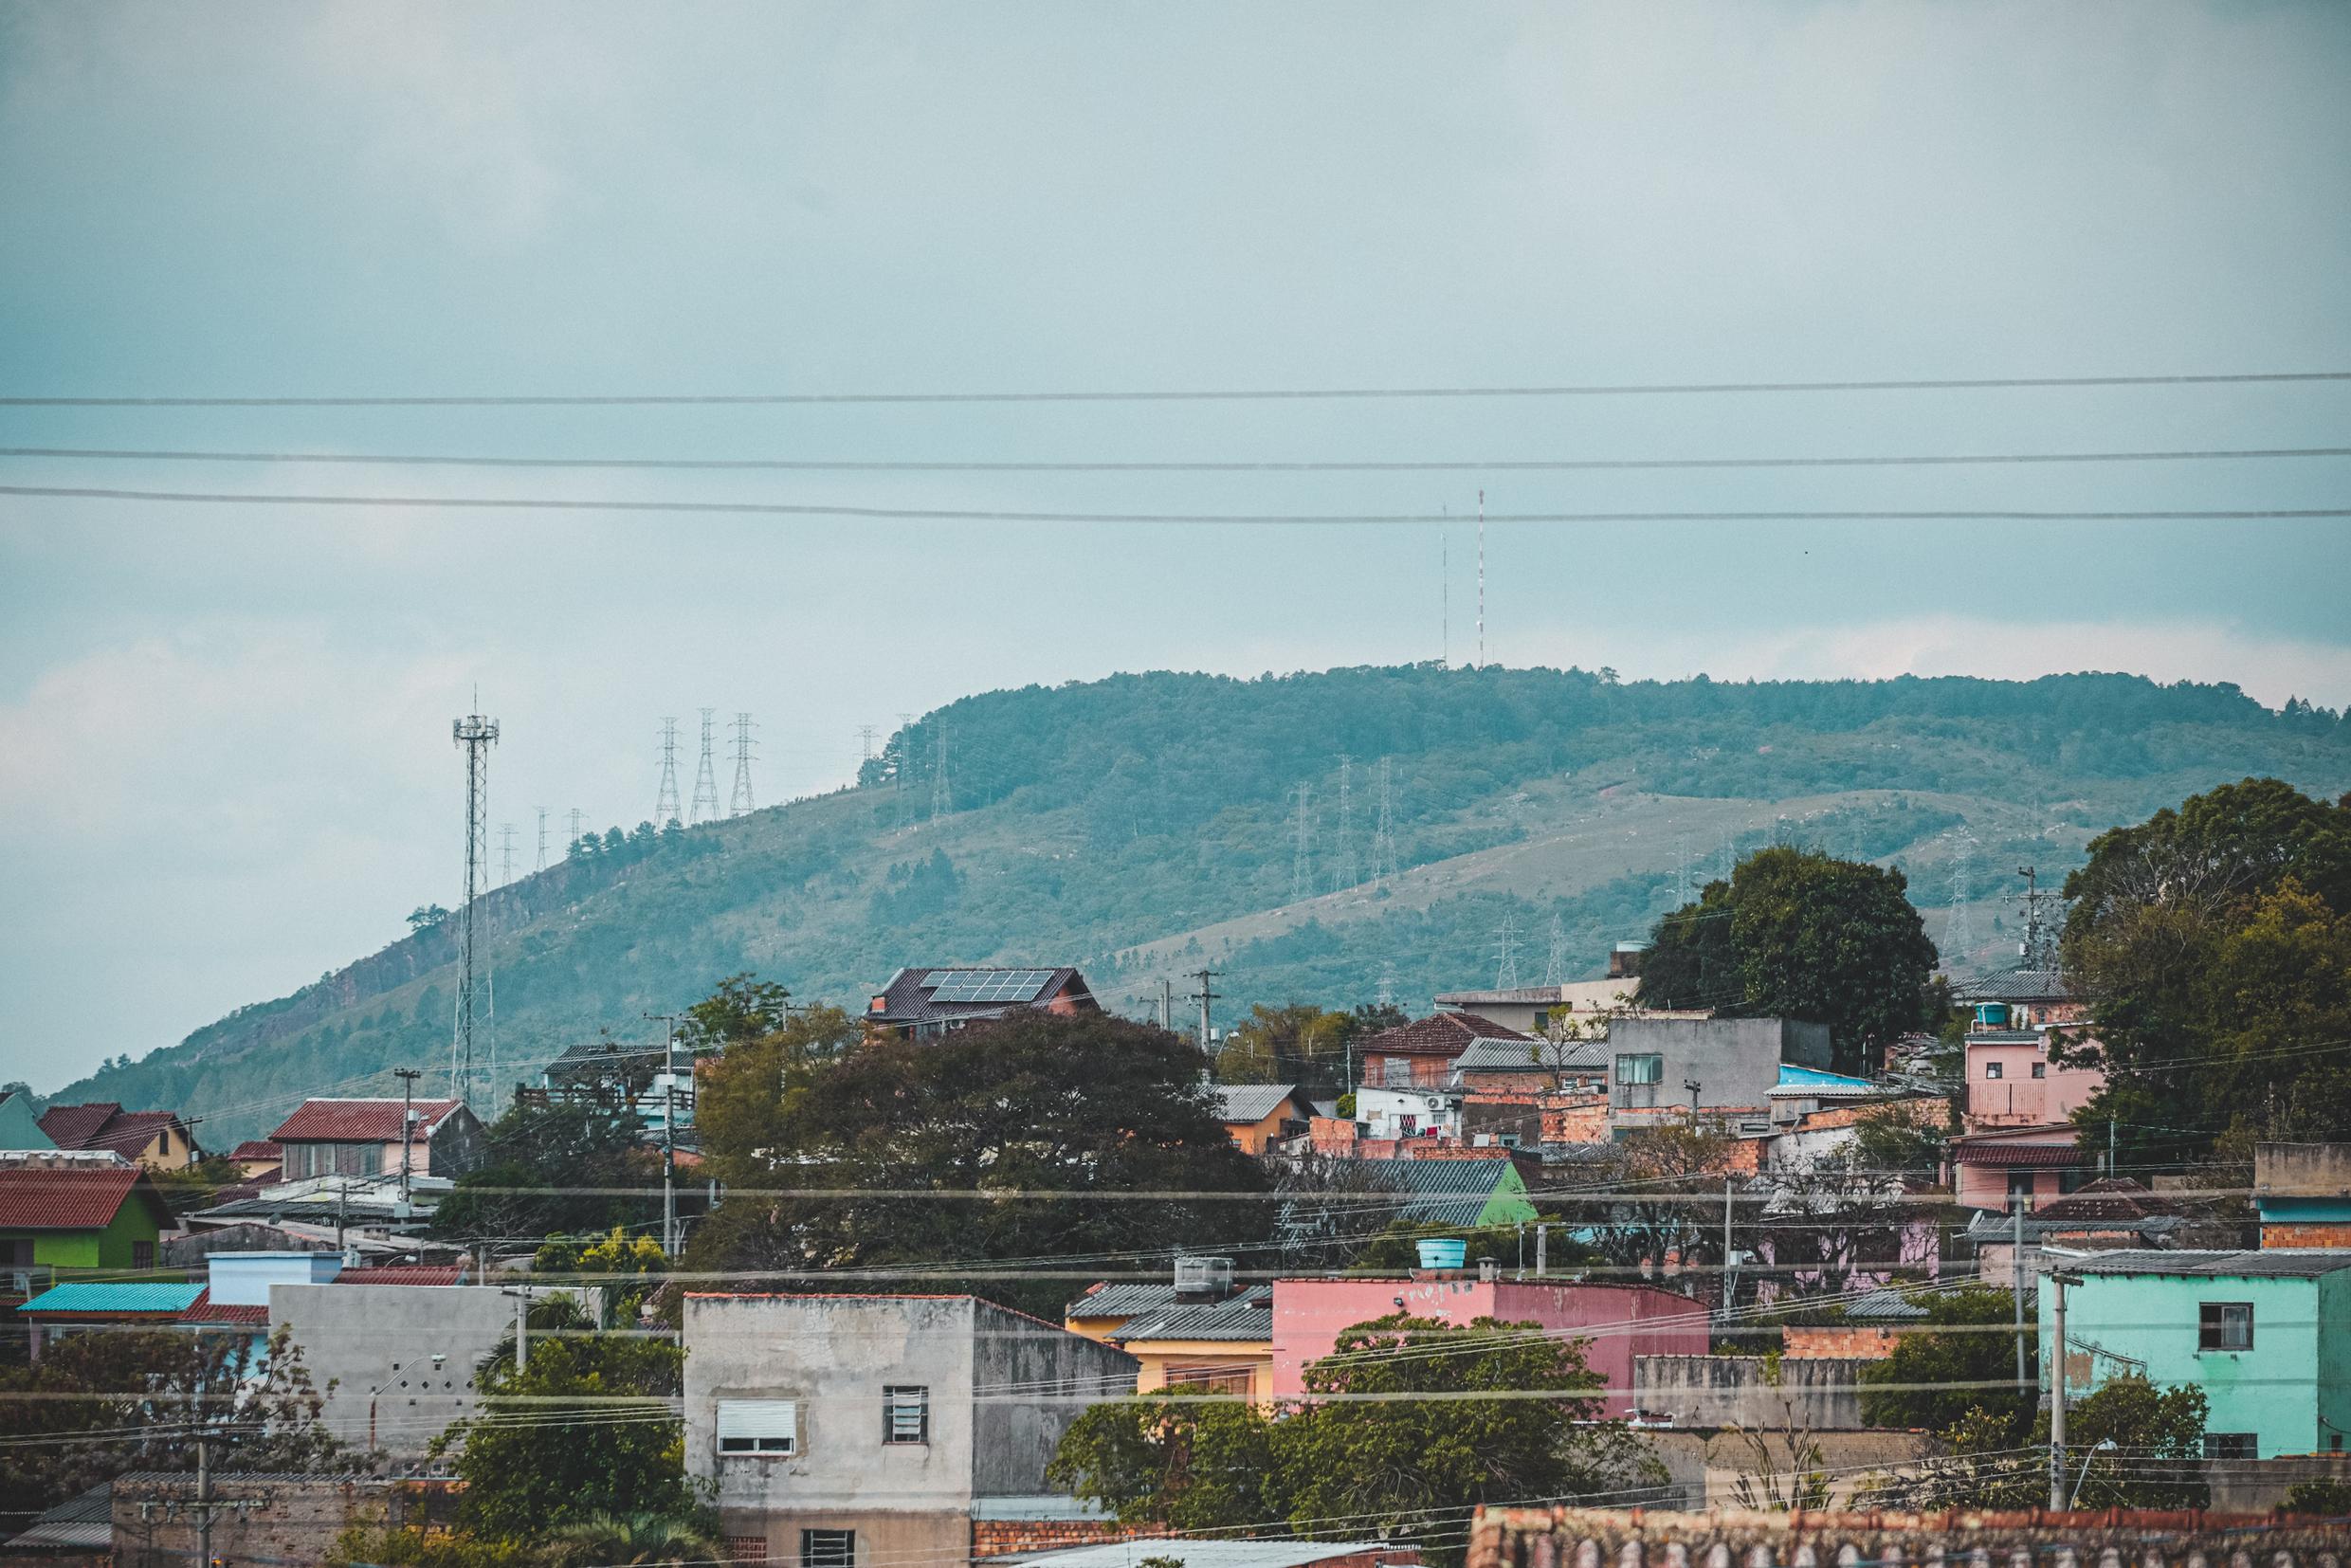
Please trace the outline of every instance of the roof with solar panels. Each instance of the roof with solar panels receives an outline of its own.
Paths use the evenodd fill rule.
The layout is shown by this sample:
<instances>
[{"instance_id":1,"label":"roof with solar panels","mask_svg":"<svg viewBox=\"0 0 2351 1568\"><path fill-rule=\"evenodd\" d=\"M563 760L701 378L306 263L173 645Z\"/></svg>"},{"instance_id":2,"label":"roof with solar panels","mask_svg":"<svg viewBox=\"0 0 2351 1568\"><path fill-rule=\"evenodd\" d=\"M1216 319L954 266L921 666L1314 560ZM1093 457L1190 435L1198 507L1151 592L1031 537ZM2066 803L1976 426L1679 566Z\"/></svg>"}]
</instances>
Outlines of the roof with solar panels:
<instances>
[{"instance_id":1,"label":"roof with solar panels","mask_svg":"<svg viewBox=\"0 0 2351 1568\"><path fill-rule=\"evenodd\" d=\"M1076 968L939 967L900 969L884 989L872 996L864 1018L869 1027L902 1033L927 1034L1025 1008L1066 1013L1101 1010Z\"/></svg>"}]
</instances>

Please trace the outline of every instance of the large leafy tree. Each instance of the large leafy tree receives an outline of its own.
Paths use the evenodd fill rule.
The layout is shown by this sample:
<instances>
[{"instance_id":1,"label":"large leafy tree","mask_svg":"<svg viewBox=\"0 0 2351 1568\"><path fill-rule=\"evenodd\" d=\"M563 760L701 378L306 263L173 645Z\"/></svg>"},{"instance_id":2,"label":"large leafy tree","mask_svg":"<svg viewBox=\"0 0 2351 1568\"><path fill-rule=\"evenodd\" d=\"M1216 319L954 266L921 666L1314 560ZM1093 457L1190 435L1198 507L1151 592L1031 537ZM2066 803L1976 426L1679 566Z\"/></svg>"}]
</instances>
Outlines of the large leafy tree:
<instances>
[{"instance_id":1,"label":"large leafy tree","mask_svg":"<svg viewBox=\"0 0 2351 1568\"><path fill-rule=\"evenodd\" d=\"M1645 960L1639 998L1646 1006L1707 1007L1731 1014L1787 1017L1827 1024L1839 1070L1867 1072L1879 1065L1886 1044L1925 1022L1927 984L1938 958L1900 871L1786 846L1758 850L1738 865L1728 884L1710 883L1696 902L1663 917Z\"/></svg>"},{"instance_id":2,"label":"large leafy tree","mask_svg":"<svg viewBox=\"0 0 2351 1568\"><path fill-rule=\"evenodd\" d=\"M1295 1004L1280 1007L1253 1006L1250 1017L1230 1030L1216 1061L1217 1077L1225 1083L1296 1084L1316 1094L1350 1086L1345 1085L1345 1047L1358 1026L1358 1014Z\"/></svg>"},{"instance_id":3,"label":"large leafy tree","mask_svg":"<svg viewBox=\"0 0 2351 1568\"><path fill-rule=\"evenodd\" d=\"M2273 779L2251 779L2216 789L2091 841L2087 864L2069 878L2064 956L2069 969L2096 1000L2095 1044L2082 1043L2074 1055L2106 1069L2108 1084L2075 1118L2104 1142L2111 1124L2123 1167L2173 1166L2206 1157L2225 1137L2235 1158L2255 1137L2323 1140L2351 1136L2351 1051L2330 1044L2351 1036L2351 803L2316 801Z\"/></svg>"},{"instance_id":4,"label":"large leafy tree","mask_svg":"<svg viewBox=\"0 0 2351 1568\"><path fill-rule=\"evenodd\" d=\"M1862 1416L1872 1426L1943 1431L1974 1416L1981 1432L2002 1434L2007 1442L2017 1442L2030 1420L2037 1390L2017 1384L2013 1297L2004 1291L1969 1289L1931 1296L1924 1301L1930 1327L1903 1334L1889 1357L1860 1369ZM2032 1318L2027 1316L2025 1366L2032 1367L2036 1342Z\"/></svg>"},{"instance_id":5,"label":"large leafy tree","mask_svg":"<svg viewBox=\"0 0 2351 1568\"><path fill-rule=\"evenodd\" d=\"M2140 1377L2117 1377L2069 1407L2062 1472L2068 1497L2086 1507L2178 1509L2209 1506L2210 1495L2200 1464L2208 1408L2203 1391L2192 1384L2161 1390ZM1975 1408L1939 1433L1947 1455L1913 1475L1881 1482L1870 1489L1870 1504L1913 1509L2021 1509L2047 1505L2050 1420L2042 1413L2021 1440L2014 1423L1999 1413Z\"/></svg>"},{"instance_id":6,"label":"large leafy tree","mask_svg":"<svg viewBox=\"0 0 2351 1568\"><path fill-rule=\"evenodd\" d=\"M612 1227L658 1220L661 1212L659 1153L641 1144L632 1115L624 1107L559 1103L536 1105L516 1104L486 1128L490 1156L485 1165L462 1176L434 1212L431 1229L435 1235L459 1239L533 1237L570 1232L601 1232Z\"/></svg>"},{"instance_id":7,"label":"large leafy tree","mask_svg":"<svg viewBox=\"0 0 2351 1568\"><path fill-rule=\"evenodd\" d=\"M1034 1260L1250 1245L1267 1234L1272 1219L1267 1173L1233 1145L1211 1106L1191 1043L1155 1028L1106 1014L1060 1015L1024 1010L937 1038L875 1040L835 1056L748 1056L739 1081L731 1063L701 1130L728 1191L725 1204L692 1235L688 1266L863 1288L879 1274L927 1289L970 1289L1012 1305L1057 1315L1068 1293L1065 1281L1038 1277Z\"/></svg>"},{"instance_id":8,"label":"large leafy tree","mask_svg":"<svg viewBox=\"0 0 2351 1568\"><path fill-rule=\"evenodd\" d=\"M1064 1435L1048 1478L1114 1510L1122 1521L1162 1521L1188 1530L1288 1524L1303 1529L1342 1518L1353 1531L1417 1541L1427 1560L1449 1567L1463 1560L1467 1522L1479 1505L1508 1501L1612 1494L1665 1479L1644 1446L1620 1424L1603 1420L1599 1376L1587 1369L1576 1343L1558 1340L1534 1324L1482 1319L1465 1326L1398 1314L1348 1328L1330 1355L1306 1370L1307 1397L1268 1414L1245 1402L1191 1397L1123 1401L1093 1407Z\"/></svg>"}]
</instances>

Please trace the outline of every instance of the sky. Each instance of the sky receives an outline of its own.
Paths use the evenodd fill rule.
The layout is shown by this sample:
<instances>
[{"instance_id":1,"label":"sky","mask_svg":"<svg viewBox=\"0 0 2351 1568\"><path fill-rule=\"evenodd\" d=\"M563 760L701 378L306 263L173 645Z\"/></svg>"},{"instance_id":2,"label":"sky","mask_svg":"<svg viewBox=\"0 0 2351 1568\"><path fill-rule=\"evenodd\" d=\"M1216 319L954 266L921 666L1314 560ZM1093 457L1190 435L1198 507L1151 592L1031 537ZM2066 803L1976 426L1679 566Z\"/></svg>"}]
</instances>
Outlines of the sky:
<instances>
[{"instance_id":1,"label":"sky","mask_svg":"<svg viewBox=\"0 0 2351 1568\"><path fill-rule=\"evenodd\" d=\"M0 2L0 398L732 394L1505 387L2325 372L2351 368L2351 9L2333 4L1338 5L52 5ZM1920 511L2274 511L2351 505L2351 460L2330 457L1967 466L1534 471L1539 460L2196 451L2351 446L2351 382L2148 387L1525 397L550 407L0 407L0 447L264 454L228 461L0 454L0 485L247 495L772 502L913 510L1455 518L1451 526L1043 522L0 496L0 1075L48 1089L374 950L417 903L456 902L463 782L447 726L474 701L501 721L490 811L536 865L538 809L628 824L651 814L663 716L754 714L762 805L847 781L859 733L974 691L1157 666L1254 673L1478 654L1477 512L1834 512L1834 520L1492 522L1485 539L1484 658L1717 678L2124 670L2351 703L2351 533L2341 520L1926 520ZM1463 467L1386 472L674 471L334 463L356 455L903 463L1422 462Z\"/></svg>"}]
</instances>

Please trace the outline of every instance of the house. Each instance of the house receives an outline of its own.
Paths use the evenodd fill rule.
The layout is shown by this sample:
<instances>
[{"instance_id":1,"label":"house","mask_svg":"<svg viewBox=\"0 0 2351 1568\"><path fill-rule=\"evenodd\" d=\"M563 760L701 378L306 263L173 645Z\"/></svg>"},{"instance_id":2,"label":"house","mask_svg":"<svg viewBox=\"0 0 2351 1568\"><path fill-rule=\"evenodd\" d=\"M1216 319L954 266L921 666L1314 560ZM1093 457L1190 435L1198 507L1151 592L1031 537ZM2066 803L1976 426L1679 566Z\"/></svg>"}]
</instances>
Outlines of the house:
<instances>
[{"instance_id":1,"label":"house","mask_svg":"<svg viewBox=\"0 0 2351 1568\"><path fill-rule=\"evenodd\" d=\"M871 995L864 1019L868 1035L932 1036L1024 1008L1063 1015L1102 1011L1080 973L1075 968L939 968L900 969L880 992Z\"/></svg>"},{"instance_id":2,"label":"house","mask_svg":"<svg viewBox=\"0 0 2351 1568\"><path fill-rule=\"evenodd\" d=\"M1979 1131L1953 1139L1948 1149L1955 1200L1959 1206L2007 1212L2021 1198L2029 1209L2038 1207L2084 1185L2092 1159L2078 1147L2075 1129L2068 1123Z\"/></svg>"},{"instance_id":3,"label":"house","mask_svg":"<svg viewBox=\"0 0 2351 1568\"><path fill-rule=\"evenodd\" d=\"M1609 1091L1620 1132L1643 1124L1663 1107L1720 1113L1728 1108L1764 1109L1772 1090L1780 1085L1783 1064L1832 1071L1831 1034L1826 1025L1778 1018L1722 1018L1676 1012L1635 1014L1610 1020L1604 1043L1609 1061Z\"/></svg>"},{"instance_id":4,"label":"house","mask_svg":"<svg viewBox=\"0 0 2351 1568\"><path fill-rule=\"evenodd\" d=\"M21 1091L0 1092L0 1151L41 1151L53 1150L58 1146L42 1128L30 1096Z\"/></svg>"},{"instance_id":5,"label":"house","mask_svg":"<svg viewBox=\"0 0 2351 1568\"><path fill-rule=\"evenodd\" d=\"M2088 1022L2092 999L2075 988L2068 976L2057 971L2018 968L1986 975L1953 988L1953 1001L1974 1008L1977 1028L1992 1030L2023 1029L2054 1024L2072 1026Z\"/></svg>"},{"instance_id":6,"label":"house","mask_svg":"<svg viewBox=\"0 0 2351 1568\"><path fill-rule=\"evenodd\" d=\"M1044 1470L1062 1434L1091 1401L1131 1395L1140 1363L1123 1351L970 1296L686 1294L683 1303L684 1453L687 1477L709 1491L734 1560L796 1561L803 1568L856 1568L906 1560L966 1561L993 1503L1083 1516L1075 1500L1052 1497Z\"/></svg>"},{"instance_id":7,"label":"house","mask_svg":"<svg viewBox=\"0 0 2351 1568\"><path fill-rule=\"evenodd\" d=\"M10 1283L9 1275L56 1268L136 1270L155 1267L158 1234L173 1223L168 1205L142 1167L122 1162L118 1157L63 1154L28 1157L0 1165L0 1284Z\"/></svg>"},{"instance_id":8,"label":"house","mask_svg":"<svg viewBox=\"0 0 2351 1568\"><path fill-rule=\"evenodd\" d=\"M1436 1014L1367 1036L1355 1047L1358 1081L1356 1117L1371 1137L1459 1136L1462 1090L1452 1083L1454 1063L1474 1045L1499 1042L1505 1053L1523 1052L1531 1060L1541 1042L1473 1013L1453 1012Z\"/></svg>"},{"instance_id":9,"label":"house","mask_svg":"<svg viewBox=\"0 0 2351 1568\"><path fill-rule=\"evenodd\" d=\"M2260 1219L2260 1245L2265 1248L2351 1247L2351 1143L2271 1143L2255 1145L2253 1196Z\"/></svg>"},{"instance_id":10,"label":"house","mask_svg":"<svg viewBox=\"0 0 2351 1568\"><path fill-rule=\"evenodd\" d=\"M282 1168L284 1158L282 1147L273 1141L264 1140L246 1140L242 1142L227 1157L229 1162L237 1166L241 1176L248 1181L266 1182L278 1179Z\"/></svg>"},{"instance_id":11,"label":"house","mask_svg":"<svg viewBox=\"0 0 2351 1568\"><path fill-rule=\"evenodd\" d=\"M1305 1136L1314 1115L1311 1104L1294 1085L1220 1085L1210 1086L1219 1118L1236 1145L1247 1154L1263 1156L1272 1142Z\"/></svg>"},{"instance_id":12,"label":"house","mask_svg":"<svg viewBox=\"0 0 2351 1568\"><path fill-rule=\"evenodd\" d=\"M1537 986L1453 992L1433 998L1440 1011L1467 1011L1521 1032L1540 1036L1596 1026L1609 1018L1632 1010L1637 998L1640 960L1649 944L1642 940L1618 940L1611 954L1605 978Z\"/></svg>"},{"instance_id":13,"label":"house","mask_svg":"<svg viewBox=\"0 0 2351 1568\"><path fill-rule=\"evenodd\" d=\"M1365 1178L1356 1207L1364 1212L1361 1230L1376 1230L1380 1221L1430 1227L1465 1228L1532 1223L1537 1217L1521 1167L1508 1149L1463 1147L1445 1151L1441 1158L1404 1158L1354 1160L1352 1168Z\"/></svg>"},{"instance_id":14,"label":"house","mask_svg":"<svg viewBox=\"0 0 2351 1568\"><path fill-rule=\"evenodd\" d=\"M674 1119L679 1137L688 1136L694 1123L696 1050L676 1048L667 1040L658 1043L620 1042L602 1036L592 1041L575 1043L544 1067L539 1088L517 1086L516 1103L526 1105L560 1104L603 1109L616 1116L625 1109L633 1115L638 1131L656 1142Z\"/></svg>"},{"instance_id":15,"label":"house","mask_svg":"<svg viewBox=\"0 0 2351 1568\"><path fill-rule=\"evenodd\" d=\"M1262 1405L1270 1404L1273 1393L1271 1316L1273 1285L1236 1284L1230 1259L1184 1257L1176 1260L1175 1284L1166 1302L1128 1317L1105 1340L1138 1358L1137 1393L1168 1389L1245 1395Z\"/></svg>"},{"instance_id":16,"label":"house","mask_svg":"<svg viewBox=\"0 0 2351 1568\"><path fill-rule=\"evenodd\" d=\"M1964 1036L1964 1068L1967 1085L1966 1121L1970 1128L2041 1125L2064 1121L2105 1085L2104 1068L2066 1066L2051 1060L2051 1034L2056 1026L1972 1030Z\"/></svg>"},{"instance_id":17,"label":"house","mask_svg":"<svg viewBox=\"0 0 2351 1568\"><path fill-rule=\"evenodd\" d=\"M1649 1285L1503 1279L1455 1271L1421 1271L1409 1275L1279 1279L1272 1289L1273 1392L1278 1398L1292 1399L1305 1395L1304 1368L1332 1353L1343 1329L1399 1312L1464 1326L1483 1317L1508 1322L1531 1322L1558 1336L1584 1340L1586 1363L1603 1377L1602 1398L1611 1416L1631 1411L1632 1360L1638 1355L1704 1355L1708 1347L1707 1306L1688 1296Z\"/></svg>"},{"instance_id":18,"label":"house","mask_svg":"<svg viewBox=\"0 0 2351 1568\"><path fill-rule=\"evenodd\" d=\"M409 1174L453 1177L476 1167L486 1156L486 1141L480 1121L461 1100L339 1099L316 1098L305 1101L270 1137L284 1154L281 1176L286 1184L322 1176L397 1176L406 1163ZM404 1109L410 1118L404 1131Z\"/></svg>"},{"instance_id":19,"label":"house","mask_svg":"<svg viewBox=\"0 0 2351 1568\"><path fill-rule=\"evenodd\" d=\"M2351 1249L2070 1252L2046 1248L2044 1264L2080 1281L2066 1290L2068 1319L2062 1370L2069 1397L2084 1396L2115 1377L2135 1374L2160 1386L2195 1385L2205 1395L2207 1458L2246 1459L2342 1451L2351 1431L2351 1382L2340 1371L2351 1362ZM2055 1289L2039 1291L2040 1344L2054 1344Z\"/></svg>"},{"instance_id":20,"label":"house","mask_svg":"<svg viewBox=\"0 0 2351 1568\"><path fill-rule=\"evenodd\" d=\"M168 1328L178 1326L187 1313L203 1300L205 1285L184 1282L154 1282L76 1281L50 1285L15 1309L12 1321L27 1328L30 1360L40 1361L46 1343L61 1335L123 1327Z\"/></svg>"},{"instance_id":21,"label":"house","mask_svg":"<svg viewBox=\"0 0 2351 1568\"><path fill-rule=\"evenodd\" d=\"M1598 1091L1605 1086L1608 1063L1605 1042L1591 1040L1557 1042L1530 1037L1524 1044L1516 1039L1481 1038L1473 1041L1452 1061L1448 1085L1474 1094L1523 1094Z\"/></svg>"},{"instance_id":22,"label":"house","mask_svg":"<svg viewBox=\"0 0 2351 1568\"><path fill-rule=\"evenodd\" d=\"M2187 1202L2165 1194L2153 1193L2130 1178L2101 1178L2042 1204L2025 1215L1977 1210L1970 1218L1965 1239L1975 1245L1979 1277L1988 1287L2009 1288L2019 1257L2016 1240L2020 1225L2023 1239L2022 1265L2029 1286L2040 1276L2042 1249L2052 1246L2069 1251L2204 1248L2233 1242L2233 1226L2193 1211Z\"/></svg>"},{"instance_id":23,"label":"house","mask_svg":"<svg viewBox=\"0 0 2351 1568\"><path fill-rule=\"evenodd\" d=\"M125 1112L118 1103L93 1103L77 1105L50 1105L39 1119L40 1128L60 1150L108 1150L154 1170L184 1169L201 1158L191 1134L175 1113L165 1111Z\"/></svg>"}]
</instances>

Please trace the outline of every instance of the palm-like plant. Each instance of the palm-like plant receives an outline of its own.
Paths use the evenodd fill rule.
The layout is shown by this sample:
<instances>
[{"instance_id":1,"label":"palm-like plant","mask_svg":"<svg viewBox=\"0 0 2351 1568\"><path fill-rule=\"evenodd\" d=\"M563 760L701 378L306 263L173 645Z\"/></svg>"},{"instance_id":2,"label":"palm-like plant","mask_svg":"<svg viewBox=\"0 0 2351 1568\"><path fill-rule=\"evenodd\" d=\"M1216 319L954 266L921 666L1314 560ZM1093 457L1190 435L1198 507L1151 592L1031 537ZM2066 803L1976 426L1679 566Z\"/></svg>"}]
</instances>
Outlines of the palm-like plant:
<instances>
[{"instance_id":1,"label":"palm-like plant","mask_svg":"<svg viewBox=\"0 0 2351 1568\"><path fill-rule=\"evenodd\" d=\"M549 1568L648 1568L685 1563L709 1563L725 1558L723 1544L694 1520L658 1513L594 1514L553 1532L545 1553Z\"/></svg>"}]
</instances>

